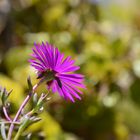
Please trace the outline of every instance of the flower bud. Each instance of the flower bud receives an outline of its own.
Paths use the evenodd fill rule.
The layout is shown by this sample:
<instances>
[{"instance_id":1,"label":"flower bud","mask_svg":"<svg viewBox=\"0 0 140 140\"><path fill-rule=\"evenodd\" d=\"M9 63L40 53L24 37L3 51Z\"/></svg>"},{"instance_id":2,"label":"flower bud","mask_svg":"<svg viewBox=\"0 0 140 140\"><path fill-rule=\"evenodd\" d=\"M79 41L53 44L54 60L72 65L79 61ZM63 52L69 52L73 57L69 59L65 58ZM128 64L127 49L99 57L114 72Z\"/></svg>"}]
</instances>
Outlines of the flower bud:
<instances>
[{"instance_id":1,"label":"flower bud","mask_svg":"<svg viewBox=\"0 0 140 140\"><path fill-rule=\"evenodd\" d=\"M33 110L35 110L32 112L36 113L40 113L39 112L43 111L43 105L46 100L45 100L47 96L47 94L42 93L35 106Z\"/></svg>"},{"instance_id":2,"label":"flower bud","mask_svg":"<svg viewBox=\"0 0 140 140\"><path fill-rule=\"evenodd\" d=\"M6 103L6 101L12 91L11 89L8 93L6 89L7 88L4 88L0 87L0 97L3 105L7 104Z\"/></svg>"}]
</instances>

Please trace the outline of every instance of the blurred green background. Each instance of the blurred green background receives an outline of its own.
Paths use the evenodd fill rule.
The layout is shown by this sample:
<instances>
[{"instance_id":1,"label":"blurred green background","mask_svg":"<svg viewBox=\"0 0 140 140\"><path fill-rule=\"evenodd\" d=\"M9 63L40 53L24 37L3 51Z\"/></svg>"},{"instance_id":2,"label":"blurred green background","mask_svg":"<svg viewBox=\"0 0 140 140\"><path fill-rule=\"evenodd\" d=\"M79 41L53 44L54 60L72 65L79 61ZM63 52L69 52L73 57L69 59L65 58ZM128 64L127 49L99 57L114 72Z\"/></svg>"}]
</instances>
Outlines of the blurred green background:
<instances>
[{"instance_id":1,"label":"blurred green background","mask_svg":"<svg viewBox=\"0 0 140 140\"><path fill-rule=\"evenodd\" d=\"M30 132L32 132L31 137L32 140L140 140L140 1L138 0L0 0L0 85L5 86L8 90L13 89L13 92L10 98L11 107L9 109L9 113L14 116L19 106L26 95L27 86L26 82L26 78L30 75L32 78L33 83L36 83L36 76L33 68L30 67L28 61L34 42L48 41L58 47L66 56L71 55L76 62L81 68L79 72L85 75L85 83L87 87L82 97L83 99L73 104L65 101L56 94L54 94L51 100L46 105L44 113L41 116L43 120L38 123L33 125L24 132L23 136L26 136ZM45 87L41 87L39 91L46 91Z\"/></svg>"}]
</instances>

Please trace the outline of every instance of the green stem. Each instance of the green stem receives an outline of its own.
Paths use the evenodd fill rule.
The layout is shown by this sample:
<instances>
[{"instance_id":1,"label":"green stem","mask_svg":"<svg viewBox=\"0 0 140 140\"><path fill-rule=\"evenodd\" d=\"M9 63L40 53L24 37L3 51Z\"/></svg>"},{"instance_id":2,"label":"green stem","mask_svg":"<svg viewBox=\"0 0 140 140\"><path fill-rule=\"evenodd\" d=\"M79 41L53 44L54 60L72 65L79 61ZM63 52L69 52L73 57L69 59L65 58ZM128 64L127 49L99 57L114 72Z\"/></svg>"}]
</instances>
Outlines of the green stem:
<instances>
[{"instance_id":1,"label":"green stem","mask_svg":"<svg viewBox=\"0 0 140 140\"><path fill-rule=\"evenodd\" d=\"M18 140L18 139L21 135L25 128L28 126L29 122L29 118L28 117L26 118L25 119L23 123L20 127L14 139L14 140Z\"/></svg>"},{"instance_id":2,"label":"green stem","mask_svg":"<svg viewBox=\"0 0 140 140\"><path fill-rule=\"evenodd\" d=\"M14 140L18 140L18 139L20 136L22 132L22 130L18 130L18 131L14 139Z\"/></svg>"},{"instance_id":3,"label":"green stem","mask_svg":"<svg viewBox=\"0 0 140 140\"><path fill-rule=\"evenodd\" d=\"M13 118L13 122L10 126L8 134L8 139L6 140L11 140L12 134L14 127L14 122L16 122L18 118L21 113L21 112L24 108L32 96L37 87L39 86L41 82L37 84L33 87L32 91L27 95L27 96L20 107L14 119Z\"/></svg>"}]
</instances>

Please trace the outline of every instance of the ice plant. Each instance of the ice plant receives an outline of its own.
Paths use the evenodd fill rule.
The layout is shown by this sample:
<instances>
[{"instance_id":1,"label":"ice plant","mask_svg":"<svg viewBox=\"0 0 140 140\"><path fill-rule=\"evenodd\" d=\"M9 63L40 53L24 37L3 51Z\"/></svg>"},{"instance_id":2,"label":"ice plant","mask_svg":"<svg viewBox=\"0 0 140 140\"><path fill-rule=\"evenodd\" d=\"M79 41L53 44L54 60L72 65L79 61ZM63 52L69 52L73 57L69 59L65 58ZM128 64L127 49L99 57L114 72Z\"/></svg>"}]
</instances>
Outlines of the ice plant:
<instances>
[{"instance_id":1,"label":"ice plant","mask_svg":"<svg viewBox=\"0 0 140 140\"><path fill-rule=\"evenodd\" d=\"M10 117L9 113L7 110L9 106L8 99L12 91L7 92L6 88L4 88L0 87L0 96L4 118L0 120L1 127L0 132L1 130L1 137L5 140L11 140L13 137L13 132L16 124L18 129L18 130L14 138L14 140L18 140L24 130L30 125L40 120L41 119L37 117L37 114L40 114L42 110L44 103L50 99L47 94L43 93L39 96L36 92L36 90L40 84L44 82L46 83L48 90L48 94L51 89L53 93L58 92L63 98L67 100L68 99L73 102L74 102L76 98L80 100L82 98L78 95L82 93L80 89L81 88L85 88L85 85L83 84L84 76L80 74L75 74L74 72L80 68L79 66L75 66L75 61L71 59L70 55L69 57L64 58L64 54L60 53L61 52L57 48L53 46L48 43L43 43L41 44L35 44L35 46L33 49L32 58L29 60L31 64L37 71L37 79L39 79L38 83L33 86L30 78L31 77L27 78L28 88L28 93L26 97L20 106L14 118ZM33 101L33 106L31 110L26 112L27 111L23 111L30 99L34 100ZM6 126L8 125L9 127Z\"/></svg>"},{"instance_id":2,"label":"ice plant","mask_svg":"<svg viewBox=\"0 0 140 140\"><path fill-rule=\"evenodd\" d=\"M81 98L78 93L82 94L82 93L79 88L85 88L85 86L83 83L84 76L80 74L79 74L72 73L80 68L80 67L74 65L75 61L70 58L72 57L69 56L65 58L64 59L64 54L59 52L58 48L55 47L46 42L46 43L41 42L43 43L41 44L36 44L35 42L35 48L33 48L32 59L29 60L32 66L37 70L38 78L39 79L43 81L46 81L47 88L52 90L53 93L58 92L60 96L62 96L65 100L70 99L73 103L75 100L75 98L80 99L82 99Z\"/></svg>"}]
</instances>

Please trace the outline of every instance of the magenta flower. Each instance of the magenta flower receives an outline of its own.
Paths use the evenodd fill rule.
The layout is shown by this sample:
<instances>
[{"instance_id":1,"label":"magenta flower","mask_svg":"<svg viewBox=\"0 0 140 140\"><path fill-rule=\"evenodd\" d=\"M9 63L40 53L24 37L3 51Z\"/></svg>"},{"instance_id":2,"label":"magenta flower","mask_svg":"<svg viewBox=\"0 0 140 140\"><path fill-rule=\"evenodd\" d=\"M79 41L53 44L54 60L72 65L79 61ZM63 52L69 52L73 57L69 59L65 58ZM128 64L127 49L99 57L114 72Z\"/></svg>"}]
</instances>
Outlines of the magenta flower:
<instances>
[{"instance_id":1,"label":"magenta flower","mask_svg":"<svg viewBox=\"0 0 140 140\"><path fill-rule=\"evenodd\" d=\"M85 88L85 85L83 84L84 76L80 74L74 74L73 72L79 69L80 67L74 65L75 61L70 58L72 57L69 56L64 59L64 54L60 53L58 49L48 43L43 43L41 44L35 44L35 48L31 49L33 50L32 59L29 60L31 64L37 71L38 75L38 79L41 79L46 82L48 89L51 89L53 93L58 92L65 100L69 99L73 102L74 102L74 98L76 98L80 100L81 98L78 94L78 93L82 94L82 93L79 88Z\"/></svg>"}]
</instances>

